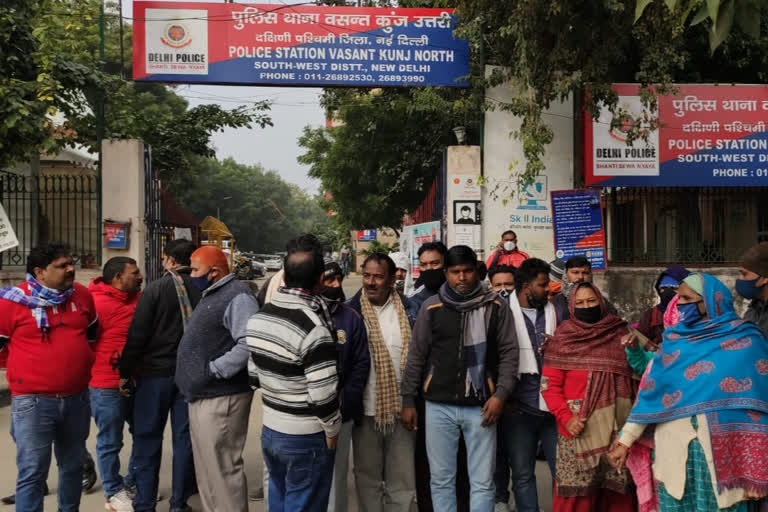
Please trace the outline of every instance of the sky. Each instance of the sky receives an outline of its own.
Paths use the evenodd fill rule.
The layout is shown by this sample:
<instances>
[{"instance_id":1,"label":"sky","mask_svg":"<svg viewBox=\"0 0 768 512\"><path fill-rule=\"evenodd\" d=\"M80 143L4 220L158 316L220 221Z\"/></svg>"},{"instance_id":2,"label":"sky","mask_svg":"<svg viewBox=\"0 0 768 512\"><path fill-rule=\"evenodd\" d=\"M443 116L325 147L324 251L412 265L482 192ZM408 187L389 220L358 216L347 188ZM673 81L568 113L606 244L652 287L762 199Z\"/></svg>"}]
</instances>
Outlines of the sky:
<instances>
[{"instance_id":1,"label":"sky","mask_svg":"<svg viewBox=\"0 0 768 512\"><path fill-rule=\"evenodd\" d=\"M178 94L188 99L190 106L214 103L230 109L252 101L270 100L272 104L270 113L274 126L265 128L241 129L229 129L213 135L212 139L219 159L230 157L243 164L261 163L266 169L277 171L285 181L296 184L310 193L317 193L320 184L307 176L308 167L298 163L296 158L303 153L297 142L305 125L322 126L325 122L324 113L318 101L322 88L314 88L218 86L198 85L180 85L175 89ZM124 17L130 18L133 14L133 0L122 0ZM260 0L256 2L238 0L238 3L283 3L278 0Z\"/></svg>"}]
</instances>

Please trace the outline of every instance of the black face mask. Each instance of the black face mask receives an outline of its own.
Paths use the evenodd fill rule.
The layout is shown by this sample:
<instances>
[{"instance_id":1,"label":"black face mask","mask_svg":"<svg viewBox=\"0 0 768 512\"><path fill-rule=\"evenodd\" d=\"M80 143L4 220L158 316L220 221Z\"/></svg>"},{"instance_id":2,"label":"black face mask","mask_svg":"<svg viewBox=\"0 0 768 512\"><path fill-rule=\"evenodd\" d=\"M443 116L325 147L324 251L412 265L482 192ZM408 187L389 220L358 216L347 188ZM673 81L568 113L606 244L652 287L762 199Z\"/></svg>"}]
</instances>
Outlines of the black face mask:
<instances>
[{"instance_id":1,"label":"black face mask","mask_svg":"<svg viewBox=\"0 0 768 512\"><path fill-rule=\"evenodd\" d=\"M327 287L322 291L322 296L330 301L343 301L345 298L344 292L342 287Z\"/></svg>"},{"instance_id":2,"label":"black face mask","mask_svg":"<svg viewBox=\"0 0 768 512\"><path fill-rule=\"evenodd\" d=\"M528 294L528 304L530 308L535 309L541 309L545 307L548 302L546 298L540 300L534 297L533 294Z\"/></svg>"},{"instance_id":3,"label":"black face mask","mask_svg":"<svg viewBox=\"0 0 768 512\"><path fill-rule=\"evenodd\" d=\"M446 280L444 269L430 269L421 271L418 280L422 284L429 290L436 293Z\"/></svg>"},{"instance_id":4,"label":"black face mask","mask_svg":"<svg viewBox=\"0 0 768 512\"><path fill-rule=\"evenodd\" d=\"M660 299L660 305L662 310L666 310L666 308L670 301L674 298L677 293L676 289L670 287L666 287L661 289L659 293Z\"/></svg>"},{"instance_id":5,"label":"black face mask","mask_svg":"<svg viewBox=\"0 0 768 512\"><path fill-rule=\"evenodd\" d=\"M601 306L597 305L592 307L584 308L574 308L574 316L579 320L585 323L592 324L596 323L600 320L602 315Z\"/></svg>"}]
</instances>

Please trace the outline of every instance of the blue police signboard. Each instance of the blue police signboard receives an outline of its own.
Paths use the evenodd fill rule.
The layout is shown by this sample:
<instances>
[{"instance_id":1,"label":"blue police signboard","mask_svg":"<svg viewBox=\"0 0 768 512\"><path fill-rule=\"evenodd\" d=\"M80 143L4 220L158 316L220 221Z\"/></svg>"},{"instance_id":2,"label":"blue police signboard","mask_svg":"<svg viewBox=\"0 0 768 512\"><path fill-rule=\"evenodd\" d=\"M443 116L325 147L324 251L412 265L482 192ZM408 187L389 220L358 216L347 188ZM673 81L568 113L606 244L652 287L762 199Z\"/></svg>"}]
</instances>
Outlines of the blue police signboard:
<instances>
[{"instance_id":1,"label":"blue police signboard","mask_svg":"<svg viewBox=\"0 0 768 512\"><path fill-rule=\"evenodd\" d=\"M605 230L604 232L599 190L593 189L582 189L580 190L560 190L551 192L555 250L556 258L566 261L573 256L584 256L591 262L593 271L606 270Z\"/></svg>"},{"instance_id":2,"label":"blue police signboard","mask_svg":"<svg viewBox=\"0 0 768 512\"><path fill-rule=\"evenodd\" d=\"M130 223L104 222L104 247L112 249L129 249L129 235Z\"/></svg>"},{"instance_id":3,"label":"blue police signboard","mask_svg":"<svg viewBox=\"0 0 768 512\"><path fill-rule=\"evenodd\" d=\"M134 6L133 46L134 53L133 80L190 83L325 86L445 86L466 87L469 73L469 42L453 35L456 19L452 9L331 7L308 5L247 4L135 1Z\"/></svg>"}]
</instances>

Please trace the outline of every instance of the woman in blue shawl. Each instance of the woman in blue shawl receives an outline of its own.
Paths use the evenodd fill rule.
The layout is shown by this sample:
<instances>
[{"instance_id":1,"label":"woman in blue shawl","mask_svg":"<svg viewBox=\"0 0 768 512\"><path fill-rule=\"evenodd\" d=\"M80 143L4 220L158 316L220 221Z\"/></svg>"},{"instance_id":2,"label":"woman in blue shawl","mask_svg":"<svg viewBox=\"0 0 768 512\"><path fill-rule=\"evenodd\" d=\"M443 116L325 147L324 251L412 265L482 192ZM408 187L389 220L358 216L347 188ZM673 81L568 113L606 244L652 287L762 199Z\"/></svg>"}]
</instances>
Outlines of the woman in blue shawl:
<instances>
[{"instance_id":1,"label":"woman in blue shawl","mask_svg":"<svg viewBox=\"0 0 768 512\"><path fill-rule=\"evenodd\" d=\"M692 512L716 510L747 511L751 500L762 498L768 493L768 359L768 341L758 327L739 318L734 311L731 292L720 280L708 274L692 274L685 279L678 289L680 322L665 331L661 351L655 356L628 420L608 459L616 466L622 467L629 449L647 427L653 424L656 455L652 470L659 489L659 511Z\"/></svg>"}]
</instances>

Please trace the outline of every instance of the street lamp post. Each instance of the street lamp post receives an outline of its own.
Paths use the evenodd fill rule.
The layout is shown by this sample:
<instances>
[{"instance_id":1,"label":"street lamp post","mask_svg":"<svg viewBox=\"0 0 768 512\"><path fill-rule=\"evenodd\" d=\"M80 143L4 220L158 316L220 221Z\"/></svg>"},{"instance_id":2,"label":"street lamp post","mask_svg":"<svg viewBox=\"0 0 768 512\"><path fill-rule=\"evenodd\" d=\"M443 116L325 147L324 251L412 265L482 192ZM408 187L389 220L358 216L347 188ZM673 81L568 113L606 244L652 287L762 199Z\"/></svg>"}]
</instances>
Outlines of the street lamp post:
<instances>
[{"instance_id":1,"label":"street lamp post","mask_svg":"<svg viewBox=\"0 0 768 512\"><path fill-rule=\"evenodd\" d=\"M217 216L216 218L221 221L220 206L220 204L221 203L217 204ZM233 197L231 196L226 196L222 198L221 197L221 201L225 201L230 199Z\"/></svg>"}]
</instances>

